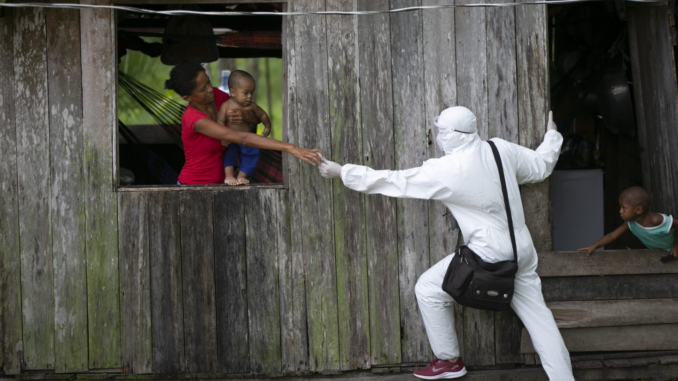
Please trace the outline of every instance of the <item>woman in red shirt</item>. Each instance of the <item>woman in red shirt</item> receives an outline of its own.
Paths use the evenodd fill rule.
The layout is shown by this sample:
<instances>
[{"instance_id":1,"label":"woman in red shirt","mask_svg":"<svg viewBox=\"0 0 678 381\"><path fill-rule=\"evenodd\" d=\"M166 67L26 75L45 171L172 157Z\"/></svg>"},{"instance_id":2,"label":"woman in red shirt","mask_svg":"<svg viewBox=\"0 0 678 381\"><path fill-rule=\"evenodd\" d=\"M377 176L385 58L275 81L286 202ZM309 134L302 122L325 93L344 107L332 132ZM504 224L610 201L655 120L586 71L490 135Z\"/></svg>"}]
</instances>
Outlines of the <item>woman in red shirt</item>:
<instances>
[{"instance_id":1,"label":"woman in red shirt","mask_svg":"<svg viewBox=\"0 0 678 381\"><path fill-rule=\"evenodd\" d=\"M221 140L233 142L246 146L286 152L313 165L320 164L321 160L317 153L323 153L318 149L307 150L288 143L250 133L237 131L221 125L216 122L218 109L230 97L225 93L212 87L210 80L202 66L195 62L183 62L171 70L170 79L166 81L165 87L178 93L189 105L182 117L182 138L186 160L178 179L180 184L224 184L223 156L225 147L221 144ZM258 123L256 116L248 112L240 113L240 110L232 110L227 119L232 123L241 122Z\"/></svg>"}]
</instances>

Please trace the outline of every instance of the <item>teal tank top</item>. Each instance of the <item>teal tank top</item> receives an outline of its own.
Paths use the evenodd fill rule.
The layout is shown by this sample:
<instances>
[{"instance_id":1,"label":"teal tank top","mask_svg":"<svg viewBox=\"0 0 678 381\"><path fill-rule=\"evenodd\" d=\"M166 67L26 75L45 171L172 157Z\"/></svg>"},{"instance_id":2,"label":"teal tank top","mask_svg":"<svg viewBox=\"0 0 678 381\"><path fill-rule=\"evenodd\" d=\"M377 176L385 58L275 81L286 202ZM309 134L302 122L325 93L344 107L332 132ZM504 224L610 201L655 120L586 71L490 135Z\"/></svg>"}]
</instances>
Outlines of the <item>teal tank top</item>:
<instances>
[{"instance_id":1,"label":"teal tank top","mask_svg":"<svg viewBox=\"0 0 678 381\"><path fill-rule=\"evenodd\" d=\"M649 249L662 249L670 252L671 248L674 244L675 235L672 227L673 217L661 214L664 218L664 220L660 225L650 228L641 227L636 221L629 221L628 225L632 233Z\"/></svg>"}]
</instances>

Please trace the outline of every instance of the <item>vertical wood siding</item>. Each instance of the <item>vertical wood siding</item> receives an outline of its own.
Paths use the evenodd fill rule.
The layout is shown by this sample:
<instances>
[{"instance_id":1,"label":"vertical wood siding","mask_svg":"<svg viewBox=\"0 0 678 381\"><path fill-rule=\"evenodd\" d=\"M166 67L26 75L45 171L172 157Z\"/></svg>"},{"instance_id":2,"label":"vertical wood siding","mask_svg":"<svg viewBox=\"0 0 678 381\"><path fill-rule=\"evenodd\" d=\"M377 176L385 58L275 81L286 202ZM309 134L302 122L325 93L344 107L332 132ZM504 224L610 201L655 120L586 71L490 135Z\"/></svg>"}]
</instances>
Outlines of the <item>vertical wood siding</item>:
<instances>
[{"instance_id":1,"label":"vertical wood siding","mask_svg":"<svg viewBox=\"0 0 678 381\"><path fill-rule=\"evenodd\" d=\"M74 10L48 9L46 15L49 105L49 126L51 195L50 200L53 262L54 266L54 285L55 345L60 350L55 351L55 371L60 372L72 372L88 370L87 318L87 276L85 244L86 218L83 136L82 82L80 50L71 48L80 45L80 13Z\"/></svg>"},{"instance_id":2,"label":"vertical wood siding","mask_svg":"<svg viewBox=\"0 0 678 381\"><path fill-rule=\"evenodd\" d=\"M149 195L149 253L151 280L151 325L153 373L168 374L185 373L185 362L183 312L182 264L180 214L180 200L177 194L173 192L158 192Z\"/></svg>"},{"instance_id":3,"label":"vertical wood siding","mask_svg":"<svg viewBox=\"0 0 678 381\"><path fill-rule=\"evenodd\" d=\"M368 291L371 364L396 363L400 361L401 355L397 241L396 210L396 200L379 195L365 196L367 266L368 272ZM392 73L391 66L390 21L388 13L358 17L358 70L360 74L360 104L364 165L377 169L395 169L395 146L393 124L393 90L391 80ZM383 10L390 8L389 0L376 0L367 2L358 1L358 10Z\"/></svg>"},{"instance_id":4,"label":"vertical wood siding","mask_svg":"<svg viewBox=\"0 0 678 381\"><path fill-rule=\"evenodd\" d=\"M50 158L47 74L47 47L44 8L29 9L19 9L14 12L14 59L15 89L14 93L17 140L17 157L19 209L19 225L21 256L23 327L24 369L54 369L54 289L50 217Z\"/></svg>"},{"instance_id":5,"label":"vertical wood siding","mask_svg":"<svg viewBox=\"0 0 678 381\"><path fill-rule=\"evenodd\" d=\"M86 241L88 314L89 369L119 368L121 364L121 339L119 297L117 198L114 192L114 153L117 149L113 137L117 135L116 78L113 30L114 26L113 13L108 10L81 10L80 15L83 110L83 138L85 167L86 211ZM108 0L83 0L87 3L110 4Z\"/></svg>"},{"instance_id":6,"label":"vertical wood siding","mask_svg":"<svg viewBox=\"0 0 678 381\"><path fill-rule=\"evenodd\" d=\"M341 182L333 181L334 240L336 261L340 358L341 369L369 368L370 364L369 337L369 308L368 297L364 199L363 195L345 188ZM359 109L360 102L358 82L359 78L357 59L357 17L327 16L329 104L329 110L332 145L332 159L339 162L362 164L362 132ZM327 10L344 11L354 10L355 2L351 0L327 0Z\"/></svg>"},{"instance_id":7,"label":"vertical wood siding","mask_svg":"<svg viewBox=\"0 0 678 381\"><path fill-rule=\"evenodd\" d=\"M0 230L0 289L0 368L6 374L20 373L23 356L21 282L21 257L20 250L17 163L17 139L15 126L14 99L15 89L14 74L13 24L13 12L5 9L5 17L0 18L0 49L3 53L0 57Z\"/></svg>"},{"instance_id":8,"label":"vertical wood siding","mask_svg":"<svg viewBox=\"0 0 678 381\"><path fill-rule=\"evenodd\" d=\"M340 370L336 277L334 249L332 198L332 188L331 181L322 179L315 168L302 164L299 168L299 178L290 177L290 182L298 184L302 203L299 207L299 214L294 216L301 219L303 255L307 285L306 292L309 345L309 363L311 370ZM296 89L297 144L304 147L322 147L328 156L332 158L329 122L328 82L326 22L325 16L303 16L295 18L295 53ZM293 4L295 11L322 11L326 9L324 0L309 0Z\"/></svg>"},{"instance_id":9,"label":"vertical wood siding","mask_svg":"<svg viewBox=\"0 0 678 381\"><path fill-rule=\"evenodd\" d=\"M420 274L455 250L460 239L453 217L435 202L364 196L320 176L315 168L284 154L288 189L115 193L115 67L111 11L8 10L0 21L0 48L11 53L0 57L0 223L3 233L0 237L0 367L9 375L28 369L47 369L64 372L119 368L126 374L300 374L369 368L374 365L428 362L432 357L413 291ZM482 138L497 136L535 148L545 132L548 95L545 7L532 6L512 9L454 9L362 16L304 16L284 19L284 115L287 140L307 148L322 148L331 160L369 165L376 169L405 169L444 154L436 145L433 119L442 109L459 104L476 111ZM520 354L521 323L513 313L490 313L456 307L455 316L463 358L469 365L486 366L534 361L534 356ZM289 11L390 9L416 5L451 4L455 0L292 0L285 5ZM551 248L547 182L523 189L526 215L538 250Z\"/></svg>"},{"instance_id":10,"label":"vertical wood siding","mask_svg":"<svg viewBox=\"0 0 678 381\"><path fill-rule=\"evenodd\" d=\"M245 192L216 192L214 198L214 227L215 231L214 240L215 260L217 324L219 367L221 372L228 373L245 373L250 371L250 355L248 313L247 253L246 240L245 210L251 206Z\"/></svg>"}]
</instances>

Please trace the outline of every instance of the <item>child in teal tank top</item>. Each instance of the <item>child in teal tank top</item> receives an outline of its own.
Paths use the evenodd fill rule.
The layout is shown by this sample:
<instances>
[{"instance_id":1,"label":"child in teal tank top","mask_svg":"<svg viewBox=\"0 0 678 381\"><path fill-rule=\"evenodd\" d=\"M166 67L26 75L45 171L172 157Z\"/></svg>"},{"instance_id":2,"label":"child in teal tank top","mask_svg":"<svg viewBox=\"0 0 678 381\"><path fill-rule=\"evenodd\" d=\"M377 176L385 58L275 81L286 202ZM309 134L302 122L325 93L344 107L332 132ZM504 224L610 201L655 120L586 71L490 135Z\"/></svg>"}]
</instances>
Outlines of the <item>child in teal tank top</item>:
<instances>
[{"instance_id":1,"label":"child in teal tank top","mask_svg":"<svg viewBox=\"0 0 678 381\"><path fill-rule=\"evenodd\" d=\"M579 251L587 251L587 255L619 238L623 233L629 230L649 249L661 249L670 253L661 258L661 262L667 262L678 258L678 247L676 243L675 230L677 222L669 215L654 213L649 210L649 195L646 190L641 187L631 187L622 192L619 198L621 218L625 221L620 227L605 236L594 244L584 248L579 249Z\"/></svg>"}]
</instances>

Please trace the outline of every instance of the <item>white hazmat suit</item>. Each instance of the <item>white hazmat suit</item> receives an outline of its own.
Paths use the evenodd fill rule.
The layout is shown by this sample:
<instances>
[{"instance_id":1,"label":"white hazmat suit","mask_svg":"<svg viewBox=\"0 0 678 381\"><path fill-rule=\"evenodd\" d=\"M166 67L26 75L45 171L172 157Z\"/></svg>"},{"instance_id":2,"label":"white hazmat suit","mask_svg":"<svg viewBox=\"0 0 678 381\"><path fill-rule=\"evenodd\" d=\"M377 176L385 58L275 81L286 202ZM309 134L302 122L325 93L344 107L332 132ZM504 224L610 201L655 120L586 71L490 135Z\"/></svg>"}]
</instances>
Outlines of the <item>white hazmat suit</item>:
<instances>
[{"instance_id":1,"label":"white hazmat suit","mask_svg":"<svg viewBox=\"0 0 678 381\"><path fill-rule=\"evenodd\" d=\"M476 134L476 119L472 112L463 107L453 107L444 111L435 121L439 131L436 141L446 154L440 158L427 160L421 167L404 170L374 170L368 167L349 164L343 166L330 162L322 163L320 170L324 177L340 177L346 187L361 192L401 198L430 199L441 201L452 212L458 223L467 246L485 261L493 263L512 259L513 254L498 170L490 146ZM550 175L559 156L562 138L550 121L544 141L535 151L497 138L493 138L502 159L512 213L518 253L518 270L515 281L515 292L511 305L526 327L545 370L551 380L574 380L569 355L550 310L546 307L541 290L541 282L536 272L537 254L525 222L519 185L543 181ZM458 339L454 329L453 298L441 289L446 270L455 254L451 254L425 272L418 280L415 291L431 347L437 358L445 360L459 357Z\"/></svg>"}]
</instances>

